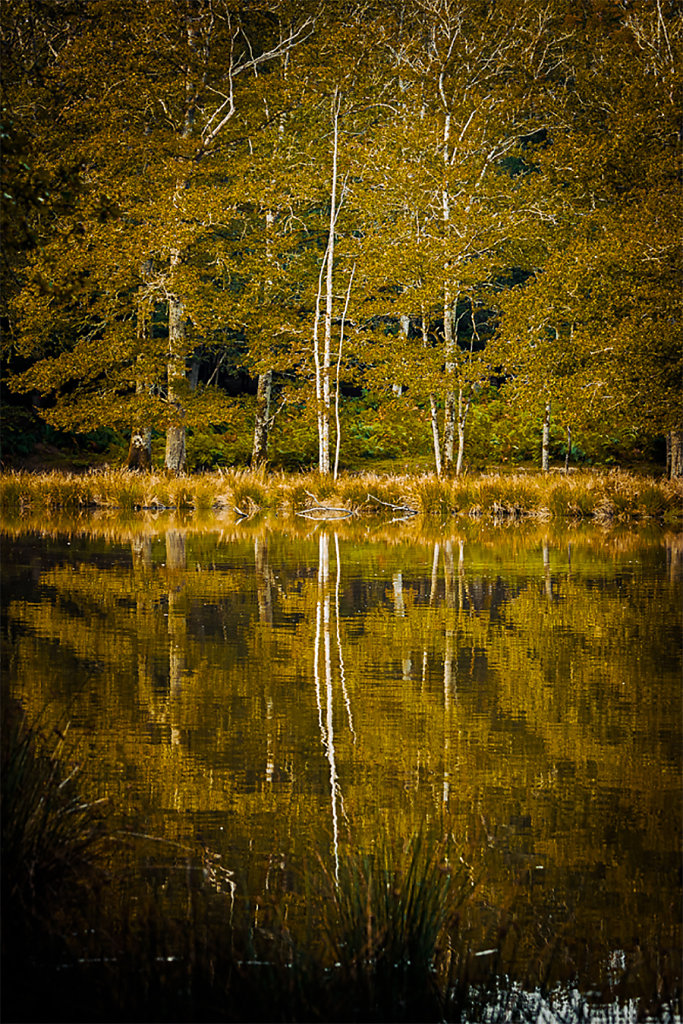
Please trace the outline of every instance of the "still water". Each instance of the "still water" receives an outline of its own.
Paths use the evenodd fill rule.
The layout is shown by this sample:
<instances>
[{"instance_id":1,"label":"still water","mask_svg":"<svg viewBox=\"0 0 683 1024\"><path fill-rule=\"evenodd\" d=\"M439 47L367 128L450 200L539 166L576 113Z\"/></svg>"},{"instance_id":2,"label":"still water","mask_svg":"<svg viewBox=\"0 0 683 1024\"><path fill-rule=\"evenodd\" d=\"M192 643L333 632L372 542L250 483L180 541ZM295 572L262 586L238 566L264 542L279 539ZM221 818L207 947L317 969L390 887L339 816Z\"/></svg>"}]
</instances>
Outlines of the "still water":
<instances>
[{"instance_id":1,"label":"still water","mask_svg":"<svg viewBox=\"0 0 683 1024\"><path fill-rule=\"evenodd\" d=\"M502 919L516 922L519 949L530 963L559 942L561 968L590 984L638 965L653 976L680 960L681 888L681 641L683 536L653 528L637 531L539 526L486 527L412 523L202 520L160 517L5 521L2 536L3 689L45 721L70 721L71 752L100 793L125 810L140 831L181 841L197 840L252 892L301 893L303 872L321 864L332 874L346 849L371 850L378 839L398 842L420 830L449 835L477 881L469 923L472 944L484 950Z\"/></svg>"}]
</instances>

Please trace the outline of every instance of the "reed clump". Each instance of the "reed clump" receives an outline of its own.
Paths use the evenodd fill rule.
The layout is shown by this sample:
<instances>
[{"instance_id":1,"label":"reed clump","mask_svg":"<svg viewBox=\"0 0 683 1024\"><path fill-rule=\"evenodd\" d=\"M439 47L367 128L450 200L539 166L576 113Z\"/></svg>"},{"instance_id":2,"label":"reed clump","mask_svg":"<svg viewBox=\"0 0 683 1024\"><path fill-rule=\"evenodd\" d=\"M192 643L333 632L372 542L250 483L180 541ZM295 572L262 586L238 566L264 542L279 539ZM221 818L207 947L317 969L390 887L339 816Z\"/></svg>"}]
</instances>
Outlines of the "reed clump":
<instances>
[{"instance_id":1,"label":"reed clump","mask_svg":"<svg viewBox=\"0 0 683 1024\"><path fill-rule=\"evenodd\" d=\"M459 909L472 888L464 867L452 868L444 844L421 833L411 838L399 858L392 856L386 842L381 842L373 855L347 857L342 863L325 919L326 933L337 968L336 985L355 994L356 1020L443 1020L447 984L446 953L456 931Z\"/></svg>"},{"instance_id":2,"label":"reed clump","mask_svg":"<svg viewBox=\"0 0 683 1024\"><path fill-rule=\"evenodd\" d=\"M49 510L122 509L131 513L145 510L232 511L242 519L266 510L288 515L316 508L355 515L428 515L500 519L545 518L592 519L598 522L658 519L673 523L683 520L683 481L660 479L623 471L578 471L567 475L559 473L485 473L457 478L438 478L434 473L411 476L404 474L346 473L336 479L313 472L289 474L254 470L223 470L195 475L177 476L163 472L144 474L109 469L85 474L8 472L0 473L0 506L25 511Z\"/></svg>"}]
</instances>

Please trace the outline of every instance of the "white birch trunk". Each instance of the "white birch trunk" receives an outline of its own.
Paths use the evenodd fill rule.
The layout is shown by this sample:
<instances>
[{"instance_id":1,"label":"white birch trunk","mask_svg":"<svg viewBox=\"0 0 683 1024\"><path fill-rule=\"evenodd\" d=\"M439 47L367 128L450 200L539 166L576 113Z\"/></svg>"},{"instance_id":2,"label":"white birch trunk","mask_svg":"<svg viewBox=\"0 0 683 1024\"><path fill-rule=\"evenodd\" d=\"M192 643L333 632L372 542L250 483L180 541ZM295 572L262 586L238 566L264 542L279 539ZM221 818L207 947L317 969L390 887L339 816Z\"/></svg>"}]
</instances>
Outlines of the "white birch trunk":
<instances>
[{"instance_id":1,"label":"white birch trunk","mask_svg":"<svg viewBox=\"0 0 683 1024\"><path fill-rule=\"evenodd\" d=\"M450 261L447 255L444 266L444 349L447 386L444 403L444 426L443 439L444 447L442 467L445 474L451 473L453 468L455 431L455 393L450 380L455 369L454 357L455 353L455 342L453 328L453 300L450 282L451 268ZM442 214L445 246L448 252L450 229L450 197L446 182L442 191ZM446 111L444 121L444 138L443 153L444 167L447 168L450 161L450 114Z\"/></svg>"},{"instance_id":2,"label":"white birch trunk","mask_svg":"<svg viewBox=\"0 0 683 1024\"><path fill-rule=\"evenodd\" d=\"M333 478L336 482L338 476L339 461L341 440L340 407L340 373L343 350L344 328L350 297L353 280L356 268L356 264L354 263L349 280L345 302L341 320L338 353L336 368L335 393L335 418L336 436L334 470Z\"/></svg>"},{"instance_id":3,"label":"white birch trunk","mask_svg":"<svg viewBox=\"0 0 683 1024\"><path fill-rule=\"evenodd\" d=\"M333 101L333 147L332 178L330 194L330 213L327 249L323 265L325 272L325 296L324 333L322 354L319 350L317 340L317 321L315 328L314 347L317 351L316 370L316 391L319 446L319 473L324 476L330 474L330 431L331 385L330 379L333 302L333 288L335 225L337 213L337 179L339 108L340 104L338 90L335 90ZM318 319L318 310L316 310L316 322Z\"/></svg>"},{"instance_id":4,"label":"white birch trunk","mask_svg":"<svg viewBox=\"0 0 683 1024\"><path fill-rule=\"evenodd\" d=\"M549 471L549 445L550 429L551 403L547 401L545 408L545 413L543 422L542 445L542 471L545 473Z\"/></svg>"},{"instance_id":5,"label":"white birch trunk","mask_svg":"<svg viewBox=\"0 0 683 1024\"><path fill-rule=\"evenodd\" d=\"M431 392L429 396L430 402L430 413L436 473L439 478L442 474L441 443L438 416L437 398L435 393ZM423 347L427 350L428 344L428 338L425 313L423 309L421 319L421 331L423 343Z\"/></svg>"},{"instance_id":6,"label":"white birch trunk","mask_svg":"<svg viewBox=\"0 0 683 1024\"><path fill-rule=\"evenodd\" d=\"M572 439L571 426L567 426L567 440L566 447L565 464L564 469L565 475L568 475L570 458L571 456L571 449Z\"/></svg>"},{"instance_id":7,"label":"white birch trunk","mask_svg":"<svg viewBox=\"0 0 683 1024\"><path fill-rule=\"evenodd\" d=\"M458 401L458 452L456 468L456 476L460 476L463 466L465 442L465 432L467 419L470 406L470 400L465 401L462 388L459 390Z\"/></svg>"}]
</instances>

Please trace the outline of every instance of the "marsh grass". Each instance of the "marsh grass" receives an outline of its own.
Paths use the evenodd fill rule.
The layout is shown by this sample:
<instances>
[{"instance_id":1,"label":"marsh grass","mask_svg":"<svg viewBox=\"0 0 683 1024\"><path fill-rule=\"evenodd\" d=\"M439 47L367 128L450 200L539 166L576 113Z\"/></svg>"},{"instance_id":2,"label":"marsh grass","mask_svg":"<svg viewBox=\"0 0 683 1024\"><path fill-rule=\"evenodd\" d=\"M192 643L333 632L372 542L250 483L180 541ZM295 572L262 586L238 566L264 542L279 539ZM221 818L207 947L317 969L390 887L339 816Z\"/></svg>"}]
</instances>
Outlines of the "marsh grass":
<instances>
[{"instance_id":1,"label":"marsh grass","mask_svg":"<svg viewBox=\"0 0 683 1024\"><path fill-rule=\"evenodd\" d=\"M325 930L338 969L337 984L355 994L355 1020L438 1020L443 1018L444 995L444 960L447 944L456 926L457 913L469 890L469 881L464 869L454 870L448 862L445 845L421 834L409 840L401 856L393 857L387 842L380 843L372 856L353 856L343 861L326 917Z\"/></svg>"},{"instance_id":2,"label":"marsh grass","mask_svg":"<svg viewBox=\"0 0 683 1024\"><path fill-rule=\"evenodd\" d=\"M5 698L2 705L2 786L1 809L2 841L2 930L4 1019L23 1019L12 1014L31 1006L42 981L42 966L62 962L67 955L69 941L74 929L85 931L86 922L83 910L102 876L102 858L108 837L101 802L87 799L77 785L77 767L66 770L63 763L64 733L59 727L43 730L40 723L29 723L20 705Z\"/></svg>"},{"instance_id":3,"label":"marsh grass","mask_svg":"<svg viewBox=\"0 0 683 1024\"><path fill-rule=\"evenodd\" d=\"M384 515L401 510L428 515L503 518L548 518L593 519L599 522L656 518L671 522L683 521L683 482L658 479L615 470L603 472L489 474L440 479L432 474L415 475L343 474L336 480L313 473L291 474L231 469L217 472L176 477L165 473L140 475L121 470L94 471L85 474L6 472L0 475L0 506L25 510L117 508L127 511L158 509L233 511L238 515L250 517L265 509L290 515L315 505L340 507L355 515Z\"/></svg>"},{"instance_id":4,"label":"marsh grass","mask_svg":"<svg viewBox=\"0 0 683 1024\"><path fill-rule=\"evenodd\" d=\"M65 740L65 733L56 726L44 734L38 725L30 725L21 707L12 701L3 701L2 758L2 855L4 908L20 911L26 917L37 917L50 910L50 898L55 891L76 882L80 885L96 863L106 832L100 809L102 802L89 800L76 788L77 766L65 774L62 757Z\"/></svg>"}]
</instances>

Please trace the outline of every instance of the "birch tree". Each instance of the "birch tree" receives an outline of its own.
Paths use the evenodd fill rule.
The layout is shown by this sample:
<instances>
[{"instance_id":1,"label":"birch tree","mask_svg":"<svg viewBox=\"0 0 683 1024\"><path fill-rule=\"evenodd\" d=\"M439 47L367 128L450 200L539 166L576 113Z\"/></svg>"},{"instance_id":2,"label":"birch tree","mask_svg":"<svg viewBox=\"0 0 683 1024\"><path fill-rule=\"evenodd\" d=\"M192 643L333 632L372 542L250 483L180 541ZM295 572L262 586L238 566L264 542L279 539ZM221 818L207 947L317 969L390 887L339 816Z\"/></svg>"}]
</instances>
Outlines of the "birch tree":
<instances>
[{"instance_id":1,"label":"birch tree","mask_svg":"<svg viewBox=\"0 0 683 1024\"><path fill-rule=\"evenodd\" d=\"M575 85L555 106L553 142L540 158L555 187L555 228L545 236L547 251L535 273L522 285L501 298L503 314L498 357L510 376L508 387L519 401L536 402L540 417L548 402L567 428L589 428L603 435L625 426L646 436L679 434L683 420L680 384L683 373L680 325L680 258L681 208L678 200L681 61L677 59L683 34L683 18L670 7L653 0L637 6L591 4L585 23L574 28L565 63Z\"/></svg>"},{"instance_id":2,"label":"birch tree","mask_svg":"<svg viewBox=\"0 0 683 1024\"><path fill-rule=\"evenodd\" d=\"M382 40L391 54L395 68L387 126L378 136L376 156L369 177L367 216L375 225L376 250L365 268L366 286L380 311L379 285L384 287L384 315L408 315L420 328L423 344L406 357L420 368L408 372L413 389L419 380L430 405L437 471L462 472L467 418L484 372L473 339L478 329L471 310L491 295L494 282L508 268L530 258L529 228L542 214L531 183L516 180L507 172L505 160L517 156L544 130L545 116L541 101L556 59L557 23L553 7L500 5L492 9L450 0L416 0L401 6L399 24ZM441 430L435 418L440 403L444 418ZM390 257L385 259L382 247L388 233ZM431 350L436 336L440 342L438 353Z\"/></svg>"}]
</instances>

